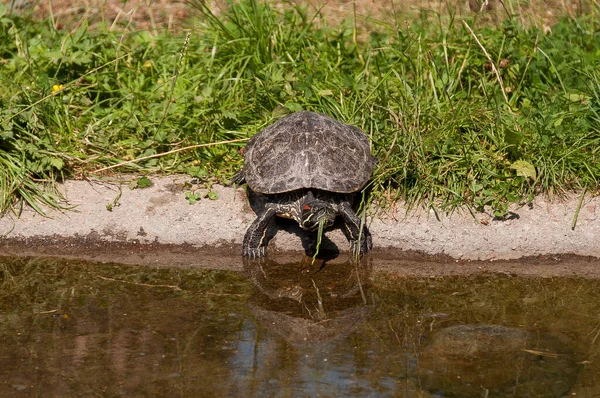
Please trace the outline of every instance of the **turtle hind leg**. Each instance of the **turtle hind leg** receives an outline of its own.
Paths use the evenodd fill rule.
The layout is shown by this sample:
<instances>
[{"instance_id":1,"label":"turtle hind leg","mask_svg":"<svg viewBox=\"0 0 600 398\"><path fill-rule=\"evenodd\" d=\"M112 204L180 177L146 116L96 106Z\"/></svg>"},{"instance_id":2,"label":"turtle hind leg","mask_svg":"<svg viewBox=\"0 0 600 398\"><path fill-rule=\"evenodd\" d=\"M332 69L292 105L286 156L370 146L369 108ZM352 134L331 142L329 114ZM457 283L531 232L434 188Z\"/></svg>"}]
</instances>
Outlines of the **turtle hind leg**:
<instances>
[{"instance_id":1,"label":"turtle hind leg","mask_svg":"<svg viewBox=\"0 0 600 398\"><path fill-rule=\"evenodd\" d=\"M372 237L366 225L363 225L361 230L361 219L357 216L349 203L342 203L340 206L340 214L344 222L344 232L351 245L352 253L362 255L372 249Z\"/></svg>"},{"instance_id":2,"label":"turtle hind leg","mask_svg":"<svg viewBox=\"0 0 600 398\"><path fill-rule=\"evenodd\" d=\"M253 259L263 257L265 254L265 249L267 245L267 232L269 225L276 215L275 209L268 207L261 213L258 216L248 229L244 237L242 253L244 257L247 257Z\"/></svg>"}]
</instances>

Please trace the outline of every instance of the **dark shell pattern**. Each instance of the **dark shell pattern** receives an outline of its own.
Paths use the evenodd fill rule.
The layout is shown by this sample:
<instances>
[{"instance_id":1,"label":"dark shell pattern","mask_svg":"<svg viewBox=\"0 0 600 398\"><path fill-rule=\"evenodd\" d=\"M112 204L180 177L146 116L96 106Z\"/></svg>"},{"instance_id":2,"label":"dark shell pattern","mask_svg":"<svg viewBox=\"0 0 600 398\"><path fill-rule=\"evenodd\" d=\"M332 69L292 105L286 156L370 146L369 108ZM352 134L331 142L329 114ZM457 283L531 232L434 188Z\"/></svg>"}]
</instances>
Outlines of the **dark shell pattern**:
<instances>
[{"instance_id":1,"label":"dark shell pattern","mask_svg":"<svg viewBox=\"0 0 600 398\"><path fill-rule=\"evenodd\" d=\"M304 111L288 115L255 135L249 142L246 148L244 167L244 177L249 187L256 192L267 194L274 194L309 188L341 193L349 193L358 191L366 185L371 176L376 159L371 155L368 137L358 128L344 124L325 115Z\"/></svg>"}]
</instances>

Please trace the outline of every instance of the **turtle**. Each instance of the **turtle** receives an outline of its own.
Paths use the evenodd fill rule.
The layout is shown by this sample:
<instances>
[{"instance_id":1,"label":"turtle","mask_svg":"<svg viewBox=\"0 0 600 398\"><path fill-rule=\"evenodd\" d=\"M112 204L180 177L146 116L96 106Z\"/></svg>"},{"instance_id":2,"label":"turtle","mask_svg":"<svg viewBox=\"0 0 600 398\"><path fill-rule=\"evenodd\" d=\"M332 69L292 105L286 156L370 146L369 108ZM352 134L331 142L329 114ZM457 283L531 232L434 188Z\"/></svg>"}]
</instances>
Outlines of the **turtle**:
<instances>
[{"instance_id":1,"label":"turtle","mask_svg":"<svg viewBox=\"0 0 600 398\"><path fill-rule=\"evenodd\" d=\"M365 133L356 127L339 122L326 115L309 111L302 111L289 114L262 130L250 139L245 149L243 168L234 175L233 182L239 185L246 183L249 197L258 197L265 204L257 213L257 217L245 233L242 251L243 257L260 258L265 255L267 229L272 220L277 216L295 220L304 231L316 231L322 221L325 228L331 227L339 215L343 221L344 232L350 243L352 252L356 255L361 255L372 249L372 238L368 229L356 214L353 206L356 195L369 183L377 158L371 154L369 140Z\"/></svg>"}]
</instances>

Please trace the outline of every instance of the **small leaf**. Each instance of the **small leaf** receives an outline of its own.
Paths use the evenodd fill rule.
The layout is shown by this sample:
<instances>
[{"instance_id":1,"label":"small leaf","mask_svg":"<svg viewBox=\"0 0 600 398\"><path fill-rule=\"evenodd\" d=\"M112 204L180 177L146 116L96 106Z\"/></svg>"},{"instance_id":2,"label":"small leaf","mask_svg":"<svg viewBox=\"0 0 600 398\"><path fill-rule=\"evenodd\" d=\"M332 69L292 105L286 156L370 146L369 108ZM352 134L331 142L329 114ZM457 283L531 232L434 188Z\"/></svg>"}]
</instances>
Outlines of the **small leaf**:
<instances>
[{"instance_id":1,"label":"small leaf","mask_svg":"<svg viewBox=\"0 0 600 398\"><path fill-rule=\"evenodd\" d=\"M197 193L187 192L185 194L186 199L190 205L194 205L201 197L201 195Z\"/></svg>"},{"instance_id":2,"label":"small leaf","mask_svg":"<svg viewBox=\"0 0 600 398\"><path fill-rule=\"evenodd\" d=\"M147 188L153 185L151 181L148 177L144 176L130 182L129 187L132 190L139 188Z\"/></svg>"},{"instance_id":3,"label":"small leaf","mask_svg":"<svg viewBox=\"0 0 600 398\"><path fill-rule=\"evenodd\" d=\"M11 131L0 131L0 140L8 140L13 138L13 135Z\"/></svg>"},{"instance_id":4,"label":"small leaf","mask_svg":"<svg viewBox=\"0 0 600 398\"><path fill-rule=\"evenodd\" d=\"M576 102L587 102L590 98L590 97L583 94L571 93L570 93L566 95L566 96L569 101Z\"/></svg>"},{"instance_id":5,"label":"small leaf","mask_svg":"<svg viewBox=\"0 0 600 398\"><path fill-rule=\"evenodd\" d=\"M493 213L495 218L499 218L500 219L506 216L507 213L508 212L502 209L495 209Z\"/></svg>"},{"instance_id":6,"label":"small leaf","mask_svg":"<svg viewBox=\"0 0 600 398\"><path fill-rule=\"evenodd\" d=\"M145 176L143 176L137 180L137 187L140 188L147 188L152 186L153 184L149 178Z\"/></svg>"},{"instance_id":7,"label":"small leaf","mask_svg":"<svg viewBox=\"0 0 600 398\"><path fill-rule=\"evenodd\" d=\"M224 116L223 117L236 121L238 121L237 114L234 112L230 110L224 110L220 113Z\"/></svg>"},{"instance_id":8,"label":"small leaf","mask_svg":"<svg viewBox=\"0 0 600 398\"><path fill-rule=\"evenodd\" d=\"M206 196L208 199L213 200L217 200L219 197L218 193L217 193L213 191L209 191Z\"/></svg>"},{"instance_id":9,"label":"small leaf","mask_svg":"<svg viewBox=\"0 0 600 398\"><path fill-rule=\"evenodd\" d=\"M276 82L282 81L284 79L283 72L279 70L273 70L270 77L271 79L271 81Z\"/></svg>"},{"instance_id":10,"label":"small leaf","mask_svg":"<svg viewBox=\"0 0 600 398\"><path fill-rule=\"evenodd\" d=\"M211 96L213 92L213 88L209 86L205 86L202 90L201 92L203 97L206 98L212 97Z\"/></svg>"},{"instance_id":11,"label":"small leaf","mask_svg":"<svg viewBox=\"0 0 600 398\"><path fill-rule=\"evenodd\" d=\"M537 175L535 168L532 164L523 160L519 160L512 163L510 167L516 171L518 176L523 176L529 178L536 179Z\"/></svg>"},{"instance_id":12,"label":"small leaf","mask_svg":"<svg viewBox=\"0 0 600 398\"><path fill-rule=\"evenodd\" d=\"M299 112L303 110L303 108L300 104L292 102L289 102L285 104L285 106L286 108L293 112Z\"/></svg>"},{"instance_id":13,"label":"small leaf","mask_svg":"<svg viewBox=\"0 0 600 398\"><path fill-rule=\"evenodd\" d=\"M196 167L192 167L189 171L189 174L194 177L201 179L205 177L209 174L207 169L204 167L198 166L194 166Z\"/></svg>"},{"instance_id":14,"label":"small leaf","mask_svg":"<svg viewBox=\"0 0 600 398\"><path fill-rule=\"evenodd\" d=\"M60 170L63 168L64 164L63 160L59 158L52 158L50 162L50 165L59 170Z\"/></svg>"},{"instance_id":15,"label":"small leaf","mask_svg":"<svg viewBox=\"0 0 600 398\"><path fill-rule=\"evenodd\" d=\"M328 90L322 90L318 91L318 95L321 96L329 96L333 95L333 94L332 90L326 89Z\"/></svg>"}]
</instances>

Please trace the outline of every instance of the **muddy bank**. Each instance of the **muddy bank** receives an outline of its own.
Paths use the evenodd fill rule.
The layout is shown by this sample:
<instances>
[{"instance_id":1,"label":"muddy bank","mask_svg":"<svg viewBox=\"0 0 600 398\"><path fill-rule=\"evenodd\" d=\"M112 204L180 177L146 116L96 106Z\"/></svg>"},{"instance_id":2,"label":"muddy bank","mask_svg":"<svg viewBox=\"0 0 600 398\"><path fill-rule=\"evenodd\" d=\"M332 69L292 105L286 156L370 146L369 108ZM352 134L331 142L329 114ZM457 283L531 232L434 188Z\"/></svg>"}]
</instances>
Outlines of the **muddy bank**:
<instances>
[{"instance_id":1,"label":"muddy bank","mask_svg":"<svg viewBox=\"0 0 600 398\"><path fill-rule=\"evenodd\" d=\"M126 262L127 252L138 259L161 252L186 253L180 263L201 262L210 257L221 259L224 267L239 267L241 244L246 229L255 216L247 203L243 189L213 186L217 199L203 198L191 206L186 197L186 191L205 194L207 190L196 190L189 177L152 177L153 186L142 189L129 189L130 176L122 176L120 181L68 181L61 187L73 210L63 212L48 210L46 218L26 208L19 218L7 213L0 220L0 251L5 254L67 254L71 251L83 255L87 253L108 254L108 259L101 257L101 261L112 261L109 254L116 253ZM511 208L513 215L510 220L498 221L485 214L475 214L475 218L467 211L444 215L417 209L408 214L401 205L393 212L373 214L368 221L373 238L374 258L397 266L410 261L425 261L417 253L439 257L434 262L474 261L505 260L544 256L551 262L554 255L568 255L600 257L600 198L586 197L581 208L575 229L570 228L580 198L572 197L562 202L550 202L538 197L531 205ZM269 253L302 252L301 239L293 225L284 223L268 246ZM327 231L332 247L337 247L342 257L347 256L349 245L340 230Z\"/></svg>"},{"instance_id":2,"label":"muddy bank","mask_svg":"<svg viewBox=\"0 0 600 398\"><path fill-rule=\"evenodd\" d=\"M146 244L131 242L111 242L93 238L35 237L37 238L8 238L0 241L0 255L20 257L41 256L99 262L174 268L193 268L234 271L239 272L244 269L243 260L239 253L240 246L206 247L197 247L187 244L179 245L154 243ZM485 274L496 274L517 277L579 277L596 279L600 278L600 262L597 258L569 255L551 255L523 258L516 260L476 261L454 260L447 256L431 256L415 252L406 252L396 249L376 249L362 260L370 262L374 271L392 273L409 277L429 277L462 276ZM311 261L300 251L279 251L271 253L270 260L280 264L297 263L304 260L307 264ZM328 262L334 264L346 262L350 257L343 252L339 257Z\"/></svg>"}]
</instances>

